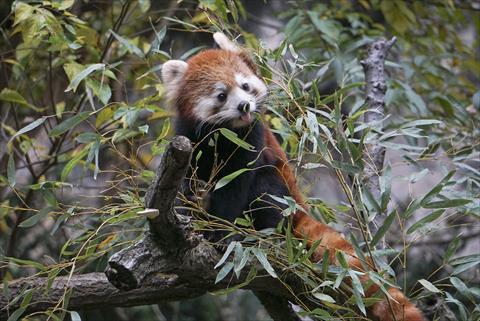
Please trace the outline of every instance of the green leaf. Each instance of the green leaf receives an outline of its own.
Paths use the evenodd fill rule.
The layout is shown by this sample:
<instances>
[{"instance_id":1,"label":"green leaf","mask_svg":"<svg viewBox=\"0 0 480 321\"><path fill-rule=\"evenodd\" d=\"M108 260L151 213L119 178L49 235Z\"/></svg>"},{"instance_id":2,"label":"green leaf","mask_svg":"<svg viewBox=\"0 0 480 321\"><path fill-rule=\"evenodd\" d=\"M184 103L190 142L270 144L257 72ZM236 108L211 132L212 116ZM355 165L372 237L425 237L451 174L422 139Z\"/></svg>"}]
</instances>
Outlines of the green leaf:
<instances>
[{"instance_id":1,"label":"green leaf","mask_svg":"<svg viewBox=\"0 0 480 321\"><path fill-rule=\"evenodd\" d=\"M79 153L74 157L67 163L62 171L61 175L61 179L63 182L67 178L69 174L81 159L86 155L89 150L89 146L85 148Z\"/></svg>"},{"instance_id":2,"label":"green leaf","mask_svg":"<svg viewBox=\"0 0 480 321\"><path fill-rule=\"evenodd\" d=\"M54 137L64 133L65 132L71 129L72 129L80 123L89 117L90 113L91 112L82 112L62 122L53 128L49 133L49 137Z\"/></svg>"},{"instance_id":3,"label":"green leaf","mask_svg":"<svg viewBox=\"0 0 480 321\"><path fill-rule=\"evenodd\" d=\"M243 250L241 243L237 242L237 246L235 248L234 267L234 271L238 278L240 275L240 273L245 266L249 259L251 250L250 248L245 248L247 249Z\"/></svg>"},{"instance_id":4,"label":"green leaf","mask_svg":"<svg viewBox=\"0 0 480 321\"><path fill-rule=\"evenodd\" d=\"M186 60L191 56L203 49L207 47L205 46L199 46L191 49L184 53L179 59L180 60Z\"/></svg>"},{"instance_id":5,"label":"green leaf","mask_svg":"<svg viewBox=\"0 0 480 321\"><path fill-rule=\"evenodd\" d=\"M430 214L424 217L415 223L407 230L407 234L410 234L414 232L420 228L424 226L428 223L432 222L439 218L444 212L444 210L443 209L432 212L431 214Z\"/></svg>"},{"instance_id":6,"label":"green leaf","mask_svg":"<svg viewBox=\"0 0 480 321\"><path fill-rule=\"evenodd\" d=\"M466 296L470 295L470 291L463 281L456 277L450 277L450 281L453 286L461 293Z\"/></svg>"},{"instance_id":7,"label":"green leaf","mask_svg":"<svg viewBox=\"0 0 480 321\"><path fill-rule=\"evenodd\" d=\"M158 33L153 25L151 19L149 20L150 24L155 34L155 38L147 54L148 55L152 52L156 52L160 50L160 47L165 37L167 29L165 25Z\"/></svg>"},{"instance_id":8,"label":"green leaf","mask_svg":"<svg viewBox=\"0 0 480 321\"><path fill-rule=\"evenodd\" d=\"M225 278L232 269L234 266L233 262L227 262L219 272L217 275L215 282L215 284L216 284Z\"/></svg>"},{"instance_id":9,"label":"green leaf","mask_svg":"<svg viewBox=\"0 0 480 321\"><path fill-rule=\"evenodd\" d=\"M471 202L471 200L465 199L452 199L448 200L432 202L431 202L422 206L425 208L449 208L462 206L467 204Z\"/></svg>"},{"instance_id":10,"label":"green leaf","mask_svg":"<svg viewBox=\"0 0 480 321\"><path fill-rule=\"evenodd\" d=\"M430 282L424 279L421 279L417 281L422 284L425 288L431 292L436 293L442 293L442 291L440 290L434 285Z\"/></svg>"},{"instance_id":11,"label":"green leaf","mask_svg":"<svg viewBox=\"0 0 480 321\"><path fill-rule=\"evenodd\" d=\"M40 210L34 215L25 220L21 223L18 225L23 228L28 228L33 226L39 222L40 220L44 218L51 212L52 208L53 207L48 206Z\"/></svg>"},{"instance_id":12,"label":"green leaf","mask_svg":"<svg viewBox=\"0 0 480 321\"><path fill-rule=\"evenodd\" d=\"M15 164L13 155L9 155L7 167L7 174L8 182L11 187L14 187L16 183L16 175Z\"/></svg>"},{"instance_id":13,"label":"green leaf","mask_svg":"<svg viewBox=\"0 0 480 321\"><path fill-rule=\"evenodd\" d=\"M395 218L397 213L394 209L390 214L385 220L382 226L380 226L380 227L375 235L372 239L369 245L373 248L383 237L386 233L390 227Z\"/></svg>"},{"instance_id":14,"label":"green leaf","mask_svg":"<svg viewBox=\"0 0 480 321\"><path fill-rule=\"evenodd\" d=\"M25 291L23 299L20 305L20 308L24 308L28 307L29 304L31 300L33 295L33 290L35 289L29 289Z\"/></svg>"},{"instance_id":15,"label":"green leaf","mask_svg":"<svg viewBox=\"0 0 480 321\"><path fill-rule=\"evenodd\" d=\"M228 246L225 252L219 262L215 265L214 269L215 269L222 265L226 260L234 248L237 242L236 241L232 241Z\"/></svg>"},{"instance_id":16,"label":"green leaf","mask_svg":"<svg viewBox=\"0 0 480 321\"><path fill-rule=\"evenodd\" d=\"M100 69L104 70L105 68L105 64L101 63L96 63L98 64L93 64L89 66L74 76L70 83L65 91L66 92L73 90L75 93L77 86L78 88L79 83L89 75L95 71Z\"/></svg>"},{"instance_id":17,"label":"green leaf","mask_svg":"<svg viewBox=\"0 0 480 321\"><path fill-rule=\"evenodd\" d=\"M134 54L137 56L141 58L145 58L145 55L142 50L133 44L128 40L115 33L113 30L109 30L116 39L124 46L125 46L129 53Z\"/></svg>"},{"instance_id":18,"label":"green leaf","mask_svg":"<svg viewBox=\"0 0 480 321\"><path fill-rule=\"evenodd\" d=\"M45 122L46 118L47 117L41 117L28 125L24 127L19 130L11 137L9 142L13 141L12 140L20 135L21 135L34 129Z\"/></svg>"},{"instance_id":19,"label":"green leaf","mask_svg":"<svg viewBox=\"0 0 480 321\"><path fill-rule=\"evenodd\" d=\"M223 136L232 142L241 147L249 151L255 151L254 146L251 145L238 137L238 135L234 132L230 130L225 128L221 128L220 131Z\"/></svg>"},{"instance_id":20,"label":"green leaf","mask_svg":"<svg viewBox=\"0 0 480 321\"><path fill-rule=\"evenodd\" d=\"M436 124L442 124L443 122L439 120L431 119L419 119L421 120L417 120L405 123L401 125L401 128L407 128L421 126Z\"/></svg>"},{"instance_id":21,"label":"green leaf","mask_svg":"<svg viewBox=\"0 0 480 321\"><path fill-rule=\"evenodd\" d=\"M247 171L250 171L254 169L243 168L243 169L238 170L226 176L221 178L216 184L214 190L217 190L223 187L229 183L238 176Z\"/></svg>"},{"instance_id":22,"label":"green leaf","mask_svg":"<svg viewBox=\"0 0 480 321\"><path fill-rule=\"evenodd\" d=\"M453 176L455 173L455 171L451 171L444 177L443 177L441 181L424 196L420 202L422 204L429 203L432 198L440 193L443 188L449 181Z\"/></svg>"},{"instance_id":23,"label":"green leaf","mask_svg":"<svg viewBox=\"0 0 480 321\"><path fill-rule=\"evenodd\" d=\"M458 235L457 235L449 244L444 256L444 261L445 263L450 261L450 259L452 256L456 251L457 250L460 243L461 235L462 234Z\"/></svg>"},{"instance_id":24,"label":"green leaf","mask_svg":"<svg viewBox=\"0 0 480 321\"><path fill-rule=\"evenodd\" d=\"M480 261L473 261L475 262L470 262L458 265L459 266L456 266L452 272L452 275L456 275L461 273L479 264L480 262Z\"/></svg>"},{"instance_id":25,"label":"green leaf","mask_svg":"<svg viewBox=\"0 0 480 321\"><path fill-rule=\"evenodd\" d=\"M85 132L80 134L76 137L76 141L83 144L90 143L94 141L99 140L101 136L93 132Z\"/></svg>"},{"instance_id":26,"label":"green leaf","mask_svg":"<svg viewBox=\"0 0 480 321\"><path fill-rule=\"evenodd\" d=\"M274 278L276 278L278 277L276 273L273 268L268 261L268 260L265 254L261 249L257 248L253 248L252 251L258 260L262 265L267 272Z\"/></svg>"},{"instance_id":27,"label":"green leaf","mask_svg":"<svg viewBox=\"0 0 480 321\"><path fill-rule=\"evenodd\" d=\"M335 303L335 300L330 296L326 294L318 292L316 292L312 294L314 297L322 301L331 303Z\"/></svg>"},{"instance_id":28,"label":"green leaf","mask_svg":"<svg viewBox=\"0 0 480 321\"><path fill-rule=\"evenodd\" d=\"M4 88L0 93L0 100L16 104L27 107L34 110L38 112L44 110L39 108L38 108L31 104L27 102L23 96L21 94L14 90L12 90L8 88Z\"/></svg>"},{"instance_id":29,"label":"green leaf","mask_svg":"<svg viewBox=\"0 0 480 321\"><path fill-rule=\"evenodd\" d=\"M8 260L13 262L21 266L32 267L37 269L41 271L43 271L47 268L45 266L40 263L34 261L21 259L16 258L12 257L7 257Z\"/></svg>"}]
</instances>

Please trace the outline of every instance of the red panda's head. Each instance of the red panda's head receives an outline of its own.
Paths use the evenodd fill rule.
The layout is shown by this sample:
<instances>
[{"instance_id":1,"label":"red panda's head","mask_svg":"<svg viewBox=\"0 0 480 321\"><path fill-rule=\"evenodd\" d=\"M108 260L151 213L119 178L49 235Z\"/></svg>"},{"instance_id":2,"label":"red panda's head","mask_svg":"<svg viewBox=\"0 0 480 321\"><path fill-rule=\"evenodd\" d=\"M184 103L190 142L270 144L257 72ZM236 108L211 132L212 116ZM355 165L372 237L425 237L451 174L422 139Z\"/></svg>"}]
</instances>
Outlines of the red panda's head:
<instances>
[{"instance_id":1,"label":"red panda's head","mask_svg":"<svg viewBox=\"0 0 480 321\"><path fill-rule=\"evenodd\" d=\"M213 49L204 51L191 58L186 62L178 60L171 60L165 63L162 68L162 78L167 88L167 98L180 117L189 117L204 123L227 125L235 128L247 126L253 121L252 113L260 112L261 105L267 93L267 87L257 75L255 66L251 59L222 33L214 33L214 39L221 49Z\"/></svg>"}]
</instances>

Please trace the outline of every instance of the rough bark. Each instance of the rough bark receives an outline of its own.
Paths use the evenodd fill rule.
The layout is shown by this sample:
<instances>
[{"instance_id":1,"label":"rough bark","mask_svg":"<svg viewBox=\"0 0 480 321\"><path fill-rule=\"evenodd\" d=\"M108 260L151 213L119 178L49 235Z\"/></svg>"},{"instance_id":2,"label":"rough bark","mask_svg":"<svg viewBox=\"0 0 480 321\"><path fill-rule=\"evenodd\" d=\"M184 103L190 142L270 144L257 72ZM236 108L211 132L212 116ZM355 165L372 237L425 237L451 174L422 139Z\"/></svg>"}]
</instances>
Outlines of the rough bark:
<instances>
[{"instance_id":1,"label":"rough bark","mask_svg":"<svg viewBox=\"0 0 480 321\"><path fill-rule=\"evenodd\" d=\"M385 95L386 91L385 70L385 59L390 49L396 41L395 36L391 40L381 39L376 40L369 46L366 59L361 61L365 73L367 110L364 116L365 123L379 123L385 116ZM366 145L364 176L364 182L370 193L377 202L380 203L381 195L379 180L383 167L385 152L385 147L379 145L375 140ZM369 225L370 231L374 235L385 220L381 212ZM380 132L382 127L381 124L376 126Z\"/></svg>"}]
</instances>

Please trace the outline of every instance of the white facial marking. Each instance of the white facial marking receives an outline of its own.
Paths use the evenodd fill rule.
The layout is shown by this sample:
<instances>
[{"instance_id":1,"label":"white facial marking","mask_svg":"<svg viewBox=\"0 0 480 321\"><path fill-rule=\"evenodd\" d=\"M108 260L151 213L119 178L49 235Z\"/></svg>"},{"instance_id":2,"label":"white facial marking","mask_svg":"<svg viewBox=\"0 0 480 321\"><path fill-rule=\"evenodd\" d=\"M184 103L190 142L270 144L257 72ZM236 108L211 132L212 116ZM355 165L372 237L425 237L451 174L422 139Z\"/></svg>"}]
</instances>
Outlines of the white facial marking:
<instances>
[{"instance_id":1,"label":"white facial marking","mask_svg":"<svg viewBox=\"0 0 480 321\"><path fill-rule=\"evenodd\" d=\"M196 103L194 107L194 114L201 120L210 123L216 123L229 122L234 127L244 127L251 123L253 118L252 113L258 110L257 102L263 98L267 91L265 84L255 75L245 75L240 73L235 75L235 86L228 91L226 86L223 82L218 82L214 84L212 92L207 96L201 97ZM240 104L248 102L248 112L242 112L239 108ZM218 98L221 93L227 96L224 101Z\"/></svg>"},{"instance_id":2,"label":"white facial marking","mask_svg":"<svg viewBox=\"0 0 480 321\"><path fill-rule=\"evenodd\" d=\"M250 75L246 78L251 88L257 91L259 96L262 96L266 94L267 92L267 88L263 81L259 79L256 75Z\"/></svg>"}]
</instances>

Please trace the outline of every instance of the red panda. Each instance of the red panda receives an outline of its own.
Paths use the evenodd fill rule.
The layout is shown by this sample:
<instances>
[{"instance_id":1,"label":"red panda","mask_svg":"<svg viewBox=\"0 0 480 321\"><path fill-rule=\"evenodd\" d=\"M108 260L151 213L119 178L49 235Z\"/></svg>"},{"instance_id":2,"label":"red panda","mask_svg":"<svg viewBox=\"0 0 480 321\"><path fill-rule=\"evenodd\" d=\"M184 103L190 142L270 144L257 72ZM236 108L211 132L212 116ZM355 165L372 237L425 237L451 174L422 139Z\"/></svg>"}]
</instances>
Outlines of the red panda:
<instances>
[{"instance_id":1,"label":"red panda","mask_svg":"<svg viewBox=\"0 0 480 321\"><path fill-rule=\"evenodd\" d=\"M308 208L298 189L294 175L288 164L287 157L270 129L254 116L262 114L262 104L267 94L267 87L257 73L256 66L247 53L239 48L222 33L214 33L214 39L221 49L208 49L194 56L187 61L171 60L165 63L162 68L162 77L167 89L167 100L176 113L175 126L176 134L188 137L196 146L188 178L194 174L199 179L206 182L214 183L227 175L245 168L250 168L226 185L210 193L207 208L208 213L232 222L247 213L252 217L255 229L273 228L283 219L281 213L285 206L274 201L269 195L281 197L290 196L305 210L293 214L293 232L299 238L307 240L310 246L315 240L322 240L311 258L318 262L328 248L331 262L335 262L335 251L343 251L349 258L349 266L357 270L364 270L351 244L332 228L313 219L307 214ZM401 291L391 287L389 303L385 300L374 304L368 313L376 320L419 321L425 320L418 308L407 299ZM242 148L222 135L215 135L216 142L212 143L213 135L221 128L227 128L254 148ZM365 291L367 296L372 296L380 289L374 284ZM368 282L368 277L363 275L362 283Z\"/></svg>"}]
</instances>

